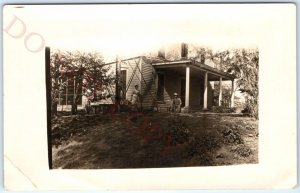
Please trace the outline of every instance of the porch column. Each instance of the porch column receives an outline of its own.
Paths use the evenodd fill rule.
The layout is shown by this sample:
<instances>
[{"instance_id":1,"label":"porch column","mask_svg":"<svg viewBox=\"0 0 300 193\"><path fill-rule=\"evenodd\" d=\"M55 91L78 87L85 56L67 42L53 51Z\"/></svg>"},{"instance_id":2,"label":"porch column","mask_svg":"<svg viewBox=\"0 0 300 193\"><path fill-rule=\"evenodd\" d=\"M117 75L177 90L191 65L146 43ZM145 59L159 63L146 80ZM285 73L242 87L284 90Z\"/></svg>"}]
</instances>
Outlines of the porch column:
<instances>
[{"instance_id":1,"label":"porch column","mask_svg":"<svg viewBox=\"0 0 300 193\"><path fill-rule=\"evenodd\" d=\"M204 100L203 107L204 110L207 109L208 97L207 85L208 83L208 72L205 72L204 83L204 98L203 96Z\"/></svg>"},{"instance_id":2,"label":"porch column","mask_svg":"<svg viewBox=\"0 0 300 193\"><path fill-rule=\"evenodd\" d=\"M186 81L185 96L185 103L184 112L189 112L189 102L190 86L190 67L188 64L186 67Z\"/></svg>"},{"instance_id":3,"label":"porch column","mask_svg":"<svg viewBox=\"0 0 300 193\"><path fill-rule=\"evenodd\" d=\"M222 100L222 77L220 77L219 80L219 95L218 102L218 106L219 106L223 105L221 104Z\"/></svg>"},{"instance_id":4,"label":"porch column","mask_svg":"<svg viewBox=\"0 0 300 193\"><path fill-rule=\"evenodd\" d=\"M233 108L234 106L234 80L230 81L232 82L231 93L231 100L230 107Z\"/></svg>"}]
</instances>

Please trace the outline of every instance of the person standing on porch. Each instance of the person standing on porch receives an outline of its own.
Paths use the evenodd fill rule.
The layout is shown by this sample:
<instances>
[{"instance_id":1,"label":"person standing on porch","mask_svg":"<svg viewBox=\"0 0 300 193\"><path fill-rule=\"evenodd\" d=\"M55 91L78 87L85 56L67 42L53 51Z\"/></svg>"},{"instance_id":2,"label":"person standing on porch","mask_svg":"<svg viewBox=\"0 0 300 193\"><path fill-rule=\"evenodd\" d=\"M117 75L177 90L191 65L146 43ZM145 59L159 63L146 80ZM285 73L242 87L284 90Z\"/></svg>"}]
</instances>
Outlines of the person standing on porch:
<instances>
[{"instance_id":1,"label":"person standing on porch","mask_svg":"<svg viewBox=\"0 0 300 193\"><path fill-rule=\"evenodd\" d=\"M139 85L135 85L135 89L133 91L131 98L132 110L135 111L139 111L139 108L138 107L140 99L139 100L140 96L140 92L138 86Z\"/></svg>"},{"instance_id":2,"label":"person standing on porch","mask_svg":"<svg viewBox=\"0 0 300 193\"><path fill-rule=\"evenodd\" d=\"M172 111L177 113L181 112L181 108L182 102L180 98L179 98L177 93L174 93L174 98L172 100L171 109Z\"/></svg>"}]
</instances>

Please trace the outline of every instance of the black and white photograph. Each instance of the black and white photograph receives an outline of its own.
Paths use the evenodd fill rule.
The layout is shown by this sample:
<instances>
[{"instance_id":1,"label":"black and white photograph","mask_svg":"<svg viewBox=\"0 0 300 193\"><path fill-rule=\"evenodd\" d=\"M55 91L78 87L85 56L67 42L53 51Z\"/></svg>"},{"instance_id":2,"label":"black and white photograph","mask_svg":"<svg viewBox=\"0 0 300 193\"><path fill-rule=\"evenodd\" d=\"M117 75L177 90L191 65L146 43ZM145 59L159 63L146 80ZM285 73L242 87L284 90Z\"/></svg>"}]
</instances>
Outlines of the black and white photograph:
<instances>
[{"instance_id":1,"label":"black and white photograph","mask_svg":"<svg viewBox=\"0 0 300 193\"><path fill-rule=\"evenodd\" d=\"M93 169L112 168L176 167L245 164L253 164L258 163L258 93L259 50L255 48L240 47L221 50L214 50L210 47L193 46L187 43L177 43L143 55L118 57L112 62L104 62L106 57L99 52L90 52L50 50L50 62L51 94L51 132L52 160L53 168L88 168Z\"/></svg>"},{"instance_id":2,"label":"black and white photograph","mask_svg":"<svg viewBox=\"0 0 300 193\"><path fill-rule=\"evenodd\" d=\"M258 163L258 146L259 130L258 126L259 82L259 48L253 44L245 42L233 45L230 41L230 37L224 37L223 42L213 41L202 42L200 22L203 18L195 18L191 20L167 17L165 21L161 21L158 26L152 23L158 22L147 12L137 19L126 22L121 19L112 22L116 26L106 30L112 32L105 36L112 40L110 51L100 47L97 50L97 42L103 38L101 31L93 40L95 48L89 50L79 47L71 49L56 47L46 47L46 65L51 96L51 118L51 151L53 168L69 169L136 168L182 167L195 166L211 166ZM96 20L92 25L105 26L106 21L99 21ZM180 32L181 43L171 37ZM161 37L170 34L168 42L162 42ZM167 30L163 35L155 34L157 30ZM86 23L77 23L76 27L85 28ZM83 41L91 36L79 35ZM76 37L69 36L70 41L76 41ZM210 39L219 38L211 34ZM119 37L127 37L116 42ZM134 10L144 9L138 6ZM88 30L87 34L94 30Z\"/></svg>"},{"instance_id":3,"label":"black and white photograph","mask_svg":"<svg viewBox=\"0 0 300 193\"><path fill-rule=\"evenodd\" d=\"M26 177L28 183L38 188L52 190L56 186L68 190L84 190L90 186L93 190L100 188L120 190L129 187L130 176L137 180L132 189L164 189L167 179L174 180L182 175L183 182L175 182L166 189L213 188L212 179L217 181L215 188L236 187L290 187L294 184L295 160L295 122L292 111L295 107L295 74L294 19L295 10L293 5L237 4L93 4L53 5L12 5L4 7L4 44L5 82L12 85L4 87L6 96L5 163L9 170ZM257 173L269 179L256 184ZM201 183L189 180L187 176L196 179L202 179ZM37 171L33 172L31 165L36 163ZM56 185L47 183L48 180L54 180ZM14 49L23 51L13 55ZM237 177L243 175L250 176L244 179ZM120 185L114 185L114 181L121 181ZM63 182L65 178L70 178L70 182ZM14 141L18 141L20 145L15 145ZM41 171L46 175L41 178Z\"/></svg>"}]
</instances>

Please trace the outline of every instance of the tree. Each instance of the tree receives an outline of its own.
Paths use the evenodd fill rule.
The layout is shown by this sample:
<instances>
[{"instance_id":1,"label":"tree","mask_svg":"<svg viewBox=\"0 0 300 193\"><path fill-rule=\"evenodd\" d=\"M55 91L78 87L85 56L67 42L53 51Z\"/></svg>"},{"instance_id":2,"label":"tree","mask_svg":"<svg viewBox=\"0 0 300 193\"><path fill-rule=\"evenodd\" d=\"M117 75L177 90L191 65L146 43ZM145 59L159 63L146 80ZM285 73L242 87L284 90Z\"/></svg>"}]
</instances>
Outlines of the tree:
<instances>
[{"instance_id":1,"label":"tree","mask_svg":"<svg viewBox=\"0 0 300 193\"><path fill-rule=\"evenodd\" d=\"M258 118L258 98L259 100L258 91L258 83L259 57L259 53L258 49L231 49L233 50L228 50L221 52L216 53L213 58L217 58L220 62L220 69L228 73L235 75L237 79L236 82L238 90L246 95L246 106L243 112L249 113L252 117Z\"/></svg>"},{"instance_id":2,"label":"tree","mask_svg":"<svg viewBox=\"0 0 300 193\"><path fill-rule=\"evenodd\" d=\"M236 77L236 89L242 93L246 96L246 106L244 112L248 113L252 116L258 118L258 81L259 59L259 52L257 48L253 49L228 49L216 52L214 52L211 48L207 47L191 46L189 48L190 58L204 64L206 60L212 60L216 69L232 74ZM228 88L223 91L223 98L226 97L226 92L228 95L227 97L230 97L229 92L232 89Z\"/></svg>"},{"instance_id":3,"label":"tree","mask_svg":"<svg viewBox=\"0 0 300 193\"><path fill-rule=\"evenodd\" d=\"M96 52L92 53L78 52L80 51L72 52L67 52L55 51L51 56L51 66L50 70L52 81L52 101L56 101L59 94L65 89L66 93L70 83L72 84L73 93L72 102L72 114L76 114L77 110L77 104L79 100L83 95L93 100L97 100L97 93L105 90L109 90L109 86L114 82L114 76L109 72L110 66L104 64L103 59L100 54Z\"/></svg>"},{"instance_id":4,"label":"tree","mask_svg":"<svg viewBox=\"0 0 300 193\"><path fill-rule=\"evenodd\" d=\"M60 66L61 68L64 64L64 56L59 52L55 52L57 53L51 54L50 59L50 68L51 86L51 114L53 115L57 115L57 105L58 101L60 98L60 96L58 100L57 98L60 94L65 86L65 82L62 82L62 75L60 71Z\"/></svg>"}]
</instances>

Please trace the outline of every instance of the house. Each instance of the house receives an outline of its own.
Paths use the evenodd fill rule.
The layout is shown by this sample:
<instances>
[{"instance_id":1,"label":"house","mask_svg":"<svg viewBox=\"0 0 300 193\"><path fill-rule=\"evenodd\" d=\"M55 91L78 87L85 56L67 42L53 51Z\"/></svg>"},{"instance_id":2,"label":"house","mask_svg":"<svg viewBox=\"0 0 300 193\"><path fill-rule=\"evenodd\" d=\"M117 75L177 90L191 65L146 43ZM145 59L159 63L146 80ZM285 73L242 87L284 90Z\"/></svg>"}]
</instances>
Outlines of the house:
<instances>
[{"instance_id":1,"label":"house","mask_svg":"<svg viewBox=\"0 0 300 193\"><path fill-rule=\"evenodd\" d=\"M138 85L141 92L141 105L144 110L152 110L156 108L159 110L169 106L174 93L178 93L182 101L182 112L188 112L194 109L210 109L213 105L213 82L218 81L221 86L219 87L220 91L218 102L219 107L221 105L222 97L222 81L231 81L232 88L231 91L231 108L234 104L234 76L221 71L213 67L213 65L210 61L208 66L202 56L197 57L189 57L188 44L182 44L177 47L177 53L172 54L173 58L166 57L167 53L163 50L159 51L157 56L141 56L120 60L116 62L108 63L106 64L116 66L119 81L118 82L118 86L123 98L130 100L135 85Z\"/></svg>"},{"instance_id":2,"label":"house","mask_svg":"<svg viewBox=\"0 0 300 193\"><path fill-rule=\"evenodd\" d=\"M117 95L124 99L130 100L135 86L138 85L141 93L141 106L143 110L155 110L162 111L167 109L171 106L171 101L175 92L178 94L182 101L182 112L188 112L191 110L209 109L214 105L213 101L214 95L214 83L216 80L220 84L219 89L218 106L221 106L222 98L222 82L227 81L231 81L231 99L230 106L234 107L234 76L230 74L221 71L214 67L214 62L203 55L197 54L189 49L186 43L174 45L171 49L161 49L156 56L150 55L146 55L124 59L109 63L105 65L111 65L111 69L115 71L118 78L116 84L112 86L111 92L115 92L115 86L118 92ZM59 106L62 109L65 104L65 109L70 106L75 94L73 86L77 84L71 76L67 82L67 86L59 96L60 99ZM78 102L79 108L84 107L88 102L87 97L82 96ZM110 95L115 95L115 93L110 93Z\"/></svg>"}]
</instances>

